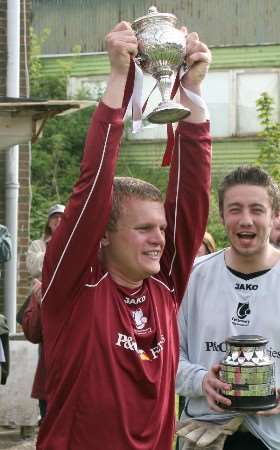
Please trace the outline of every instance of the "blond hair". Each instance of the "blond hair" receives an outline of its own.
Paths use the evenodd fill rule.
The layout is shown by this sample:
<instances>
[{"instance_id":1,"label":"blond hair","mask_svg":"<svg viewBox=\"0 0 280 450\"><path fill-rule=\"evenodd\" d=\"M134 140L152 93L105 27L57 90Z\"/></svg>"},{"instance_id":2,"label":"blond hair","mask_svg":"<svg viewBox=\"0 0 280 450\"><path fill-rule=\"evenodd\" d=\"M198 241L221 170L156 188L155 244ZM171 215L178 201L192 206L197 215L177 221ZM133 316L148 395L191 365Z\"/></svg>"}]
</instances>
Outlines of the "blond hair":
<instances>
[{"instance_id":1,"label":"blond hair","mask_svg":"<svg viewBox=\"0 0 280 450\"><path fill-rule=\"evenodd\" d=\"M144 200L149 200L162 203L163 200L162 195L159 189L150 183L142 180L131 177L115 177L113 185L113 196L112 207L107 226L107 230L114 231L116 230L118 220L121 214L122 206L124 199L133 197Z\"/></svg>"},{"instance_id":2,"label":"blond hair","mask_svg":"<svg viewBox=\"0 0 280 450\"><path fill-rule=\"evenodd\" d=\"M205 232L203 239L203 244L204 244L206 248L208 253L214 253L216 250L216 245L215 241L213 237L209 232Z\"/></svg>"}]
</instances>

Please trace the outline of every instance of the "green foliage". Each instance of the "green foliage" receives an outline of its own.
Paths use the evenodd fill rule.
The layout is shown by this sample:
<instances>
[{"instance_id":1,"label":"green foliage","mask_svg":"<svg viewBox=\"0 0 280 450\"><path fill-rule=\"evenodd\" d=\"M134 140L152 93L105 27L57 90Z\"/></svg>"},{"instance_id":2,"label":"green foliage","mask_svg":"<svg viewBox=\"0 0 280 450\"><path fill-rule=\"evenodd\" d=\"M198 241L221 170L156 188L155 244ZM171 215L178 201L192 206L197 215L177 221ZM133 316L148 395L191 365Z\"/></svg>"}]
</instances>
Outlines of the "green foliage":
<instances>
[{"instance_id":1,"label":"green foliage","mask_svg":"<svg viewBox=\"0 0 280 450\"><path fill-rule=\"evenodd\" d=\"M126 176L138 178L146 181L151 183L157 187L164 194L166 190L167 183L168 177L168 168L146 166L142 164L134 164L130 163L128 164L124 162L118 162L116 174L118 176Z\"/></svg>"},{"instance_id":2,"label":"green foliage","mask_svg":"<svg viewBox=\"0 0 280 450\"><path fill-rule=\"evenodd\" d=\"M216 243L217 250L228 246L229 244L225 231L223 224L222 224L219 212L218 201L217 190L217 186L213 185L211 193L210 211L209 216L207 229L212 235Z\"/></svg>"},{"instance_id":3,"label":"green foliage","mask_svg":"<svg viewBox=\"0 0 280 450\"><path fill-rule=\"evenodd\" d=\"M31 239L37 238L42 234L46 221L48 207L55 203L66 203L73 185L79 174L79 167L86 134L93 108L86 109L62 116L49 119L44 127L43 135L32 147L32 197L31 220ZM31 67L30 71L31 87L31 96L48 99L66 99L67 84L74 62L74 58L79 57L80 47L73 49L77 53L70 62L59 62L59 76L43 76L42 65L38 57L41 52L41 47L49 35L49 30L45 30L40 38L31 29ZM85 91L77 93L77 99L89 99L89 93Z\"/></svg>"},{"instance_id":4,"label":"green foliage","mask_svg":"<svg viewBox=\"0 0 280 450\"><path fill-rule=\"evenodd\" d=\"M266 93L262 93L256 103L257 105L258 117L263 128L263 131L259 134L263 139L261 146L259 157L257 163L265 168L279 185L280 183L280 123L273 120L273 113L275 108L273 99Z\"/></svg>"},{"instance_id":5,"label":"green foliage","mask_svg":"<svg viewBox=\"0 0 280 450\"><path fill-rule=\"evenodd\" d=\"M54 118L48 121L44 129L44 135L32 147L32 198L31 221L31 235L32 239L39 236L41 234L46 221L46 214L48 209L51 204L58 203L66 203L71 191L73 185L78 176L83 147L90 118L93 108L86 108L86 109L61 117Z\"/></svg>"},{"instance_id":6,"label":"green foliage","mask_svg":"<svg viewBox=\"0 0 280 450\"><path fill-rule=\"evenodd\" d=\"M41 36L39 36L35 33L33 28L31 26L30 31L30 43L31 41L30 50L30 79L31 95L40 97L39 92L40 94L40 88L42 81L42 63L39 57L43 43L47 40L50 32L48 29L44 29Z\"/></svg>"},{"instance_id":7,"label":"green foliage","mask_svg":"<svg viewBox=\"0 0 280 450\"><path fill-rule=\"evenodd\" d=\"M75 58L80 56L81 47L77 45L73 49L73 53L74 55L72 59L67 61L63 60L58 61L59 72L58 75L44 75L42 69L42 62L39 57L41 53L41 48L43 44L48 38L50 33L50 29L43 29L42 35L38 36L31 27L30 39L31 37L30 64L30 78L31 96L36 98L45 99L66 99L67 95L67 84L75 62ZM89 93L84 97L80 96L79 98L89 98Z\"/></svg>"}]
</instances>

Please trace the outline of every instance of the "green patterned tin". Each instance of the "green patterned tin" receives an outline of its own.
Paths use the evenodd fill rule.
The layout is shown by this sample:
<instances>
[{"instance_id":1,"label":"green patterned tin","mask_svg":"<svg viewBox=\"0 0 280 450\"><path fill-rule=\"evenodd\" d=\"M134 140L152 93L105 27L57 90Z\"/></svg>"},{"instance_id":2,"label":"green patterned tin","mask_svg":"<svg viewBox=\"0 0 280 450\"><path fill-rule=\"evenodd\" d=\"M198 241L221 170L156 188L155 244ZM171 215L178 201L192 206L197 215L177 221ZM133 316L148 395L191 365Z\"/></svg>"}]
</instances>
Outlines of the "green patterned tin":
<instances>
[{"instance_id":1,"label":"green patterned tin","mask_svg":"<svg viewBox=\"0 0 280 450\"><path fill-rule=\"evenodd\" d=\"M228 409L234 410L253 411L270 409L276 406L275 372L274 363L271 359L266 350L266 345L269 341L262 336L254 335L239 335L230 337L226 341L227 348L225 357L221 364L220 379L225 382L231 385L232 389L229 391L221 391L223 395L231 400L231 405Z\"/></svg>"}]
</instances>

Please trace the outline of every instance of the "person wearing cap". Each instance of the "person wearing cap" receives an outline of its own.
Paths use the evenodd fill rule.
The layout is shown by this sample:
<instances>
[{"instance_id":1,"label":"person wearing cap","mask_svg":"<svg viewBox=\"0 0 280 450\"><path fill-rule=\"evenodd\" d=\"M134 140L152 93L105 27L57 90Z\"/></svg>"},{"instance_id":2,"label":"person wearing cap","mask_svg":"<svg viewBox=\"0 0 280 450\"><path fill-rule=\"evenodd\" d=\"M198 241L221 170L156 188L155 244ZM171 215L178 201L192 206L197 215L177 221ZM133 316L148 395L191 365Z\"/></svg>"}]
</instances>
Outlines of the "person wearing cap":
<instances>
[{"instance_id":1,"label":"person wearing cap","mask_svg":"<svg viewBox=\"0 0 280 450\"><path fill-rule=\"evenodd\" d=\"M41 239L33 241L30 245L27 254L26 263L28 271L33 278L31 295L27 299L21 311L20 318L18 312L17 320L22 327L26 339L35 344L39 344L39 355L38 362L34 378L31 395L32 398L38 399L41 419L40 423L45 415L47 406L45 385L46 379L46 373L43 355L43 338L41 318L41 281L43 262L48 242L51 240L53 234L59 225L66 206L59 204L55 204L49 208L44 233Z\"/></svg>"},{"instance_id":2,"label":"person wearing cap","mask_svg":"<svg viewBox=\"0 0 280 450\"><path fill-rule=\"evenodd\" d=\"M40 239L32 241L28 249L26 259L26 263L27 269L32 278L41 278L43 262L47 244L50 240L54 231L55 231L60 222L60 221L65 209L65 206L61 204L55 204L49 208L47 217L47 221L45 226L43 235Z\"/></svg>"},{"instance_id":3,"label":"person wearing cap","mask_svg":"<svg viewBox=\"0 0 280 450\"><path fill-rule=\"evenodd\" d=\"M31 295L27 299L23 314L20 322L26 339L32 343L39 345L38 352L38 360L32 387L31 398L37 399L40 412L40 416L39 425L46 414L47 405L46 384L46 371L44 359L43 334L41 316L41 281L34 278Z\"/></svg>"}]
</instances>

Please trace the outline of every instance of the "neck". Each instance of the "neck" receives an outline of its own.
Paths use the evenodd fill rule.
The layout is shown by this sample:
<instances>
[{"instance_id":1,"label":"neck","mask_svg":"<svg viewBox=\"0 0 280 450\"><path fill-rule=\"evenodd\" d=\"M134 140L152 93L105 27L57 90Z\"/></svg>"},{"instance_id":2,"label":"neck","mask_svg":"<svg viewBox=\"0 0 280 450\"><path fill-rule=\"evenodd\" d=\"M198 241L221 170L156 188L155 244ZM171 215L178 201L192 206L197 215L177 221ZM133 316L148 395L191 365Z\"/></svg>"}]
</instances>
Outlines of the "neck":
<instances>
[{"instance_id":1,"label":"neck","mask_svg":"<svg viewBox=\"0 0 280 450\"><path fill-rule=\"evenodd\" d=\"M134 277L133 278L133 274L129 276L129 268L124 267L120 270L120 264L113 258L109 255L104 247L100 253L100 259L104 269L109 273L113 281L120 286L125 287L131 289L138 289L143 285L144 274L142 279L138 279L139 275Z\"/></svg>"},{"instance_id":2,"label":"neck","mask_svg":"<svg viewBox=\"0 0 280 450\"><path fill-rule=\"evenodd\" d=\"M226 265L235 270L239 272L247 274L256 272L264 270L271 268L279 261L280 257L280 251L276 249L272 246L269 243L260 253L251 255L250 254L246 255L238 253L233 247L231 247L225 250L225 261Z\"/></svg>"},{"instance_id":3,"label":"neck","mask_svg":"<svg viewBox=\"0 0 280 450\"><path fill-rule=\"evenodd\" d=\"M111 269L108 270L108 271L110 275L114 282L120 286L125 287L131 289L138 289L142 286L143 282L143 280L137 281L131 280L126 277L125 276L124 274L117 272Z\"/></svg>"}]
</instances>

